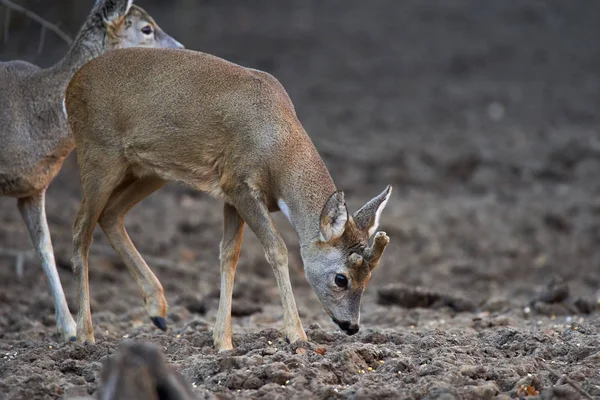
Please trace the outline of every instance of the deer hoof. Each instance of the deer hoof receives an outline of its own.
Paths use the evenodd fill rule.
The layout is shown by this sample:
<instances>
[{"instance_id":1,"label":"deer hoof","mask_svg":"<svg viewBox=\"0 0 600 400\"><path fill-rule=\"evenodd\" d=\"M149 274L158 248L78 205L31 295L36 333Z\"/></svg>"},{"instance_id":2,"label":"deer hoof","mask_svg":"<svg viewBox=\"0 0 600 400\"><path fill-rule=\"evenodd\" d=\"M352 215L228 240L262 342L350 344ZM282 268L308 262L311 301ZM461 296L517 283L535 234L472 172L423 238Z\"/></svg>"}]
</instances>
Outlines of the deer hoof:
<instances>
[{"instance_id":1,"label":"deer hoof","mask_svg":"<svg viewBox=\"0 0 600 400\"><path fill-rule=\"evenodd\" d=\"M151 319L155 326L162 330L162 331L166 331L167 330L167 326L165 318L160 316L158 317L151 317Z\"/></svg>"}]
</instances>

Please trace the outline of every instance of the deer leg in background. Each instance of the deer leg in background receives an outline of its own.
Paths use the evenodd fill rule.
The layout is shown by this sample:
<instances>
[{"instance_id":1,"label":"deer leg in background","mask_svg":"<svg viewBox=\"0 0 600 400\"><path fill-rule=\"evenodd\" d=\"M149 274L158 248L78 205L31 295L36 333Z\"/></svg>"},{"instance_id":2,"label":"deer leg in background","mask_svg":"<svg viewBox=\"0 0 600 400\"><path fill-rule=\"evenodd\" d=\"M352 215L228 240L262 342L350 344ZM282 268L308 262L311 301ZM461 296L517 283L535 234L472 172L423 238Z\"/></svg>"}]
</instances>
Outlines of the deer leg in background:
<instances>
[{"instance_id":1,"label":"deer leg in background","mask_svg":"<svg viewBox=\"0 0 600 400\"><path fill-rule=\"evenodd\" d=\"M33 244L42 264L42 267L48 279L53 300L56 316L56 322L58 331L65 340L75 340L76 330L75 324L68 307L58 273L56 267L52 244L47 222L45 210L45 189L35 195L18 199L18 208L29 231Z\"/></svg>"},{"instance_id":2,"label":"deer leg in background","mask_svg":"<svg viewBox=\"0 0 600 400\"><path fill-rule=\"evenodd\" d=\"M99 220L100 225L113 249L118 253L136 282L143 296L146 309L156 327L166 331L166 323L165 319L167 308L167 304L162 286L160 282L148 266L133 244L124 226L124 215L139 202L166 184L161 178L149 177L148 178L138 179L116 190L111 196Z\"/></svg>"}]
</instances>

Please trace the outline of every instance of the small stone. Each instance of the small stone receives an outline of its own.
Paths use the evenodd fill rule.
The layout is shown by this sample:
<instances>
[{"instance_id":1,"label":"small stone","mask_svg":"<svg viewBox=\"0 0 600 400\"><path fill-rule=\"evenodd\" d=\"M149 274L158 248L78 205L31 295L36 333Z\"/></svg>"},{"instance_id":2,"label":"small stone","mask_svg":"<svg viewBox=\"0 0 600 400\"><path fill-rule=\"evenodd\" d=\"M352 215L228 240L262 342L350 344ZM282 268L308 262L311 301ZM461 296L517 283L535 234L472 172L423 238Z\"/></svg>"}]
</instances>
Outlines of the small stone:
<instances>
[{"instance_id":1,"label":"small stone","mask_svg":"<svg viewBox=\"0 0 600 400\"><path fill-rule=\"evenodd\" d=\"M494 101L488 105L487 110L488 117L493 121L498 121L502 119L505 113L505 110L503 105L498 102Z\"/></svg>"}]
</instances>

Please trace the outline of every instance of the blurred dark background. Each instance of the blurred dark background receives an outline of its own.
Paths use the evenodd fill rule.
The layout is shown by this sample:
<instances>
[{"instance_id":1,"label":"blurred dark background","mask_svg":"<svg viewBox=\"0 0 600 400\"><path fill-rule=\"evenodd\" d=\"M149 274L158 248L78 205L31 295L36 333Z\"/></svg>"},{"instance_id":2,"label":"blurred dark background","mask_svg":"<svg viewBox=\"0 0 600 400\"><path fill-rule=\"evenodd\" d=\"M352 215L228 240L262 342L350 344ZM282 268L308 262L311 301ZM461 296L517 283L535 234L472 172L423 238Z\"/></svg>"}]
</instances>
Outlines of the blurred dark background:
<instances>
[{"instance_id":1,"label":"blurred dark background","mask_svg":"<svg viewBox=\"0 0 600 400\"><path fill-rule=\"evenodd\" d=\"M377 0L248 0L142 0L135 2L153 15L160 26L189 49L212 53L239 64L268 71L283 83L295 104L299 116L353 210L391 183L395 188L381 225L393 239L371 286L394 281L462 291L464 295L481 301L498 296L525 300L556 273L571 281L573 290L588 295L600 288L600 132L600 1L587 1ZM145 200L128 218L130 230L143 253L173 259L197 260L205 276L190 272L188 282L165 284L170 297L185 283L202 295L218 287L217 247L220 239L221 205L205 196L171 186ZM70 229L79 201L77 167L72 155L49 190L48 211L51 229L67 285L71 282L68 266ZM65 54L68 46L49 32L41 55L36 55L40 26L13 12L10 17L9 41L0 43L0 60L23 59L47 67ZM18 1L74 36L91 8L92 1L30 0ZM0 243L18 248L29 249L29 238L11 199L0 199ZM257 242L248 234L239 271L250 275L248 264L257 265L265 288L274 288L274 281ZM291 252L292 273L297 294L306 290L294 235L278 215ZM375 289L369 289L364 310L374 307ZM5 9L0 7L0 32L4 32ZM32 259L30 273L42 274ZM171 272L158 269L163 283ZM267 301L277 307L276 292ZM304 313L310 308L300 301Z\"/></svg>"}]
</instances>

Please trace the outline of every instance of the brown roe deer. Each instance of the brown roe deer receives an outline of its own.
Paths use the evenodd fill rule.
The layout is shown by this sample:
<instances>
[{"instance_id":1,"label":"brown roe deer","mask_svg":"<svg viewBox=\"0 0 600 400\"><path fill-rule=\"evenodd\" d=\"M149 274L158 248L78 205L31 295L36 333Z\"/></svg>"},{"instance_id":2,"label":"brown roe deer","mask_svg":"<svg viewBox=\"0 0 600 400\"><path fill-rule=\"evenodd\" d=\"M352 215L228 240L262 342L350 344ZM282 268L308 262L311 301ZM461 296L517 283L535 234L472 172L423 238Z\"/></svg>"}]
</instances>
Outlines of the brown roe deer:
<instances>
[{"instance_id":1,"label":"brown roe deer","mask_svg":"<svg viewBox=\"0 0 600 400\"><path fill-rule=\"evenodd\" d=\"M266 257L273 269L283 305L284 333L289 341L306 340L293 295L289 277L287 249L269 213L281 209L298 233L306 276L327 313L348 335L358 332L361 295L389 240L384 232L378 232L370 246L369 238L375 233L381 213L391 193L390 186L352 215L348 215L343 192L336 189L330 174L298 119L291 101L282 85L269 74L234 64L214 56L194 51L140 48L116 50L91 61L76 73L67 90L66 108L76 143L83 195L81 207L73 227L73 267L79 281L78 341L94 341L89 301L88 272L88 253L95 225L99 223L110 243L126 264L141 290L147 311L156 325L165 330L166 302L161 285L135 248L124 227L124 215L137 203L171 180L208 193L224 202L224 230L220 250L221 274L220 303L213 334L215 346L220 350L231 349L231 303L234 275L238 260L244 225L248 224L263 245Z\"/></svg>"}]
</instances>

